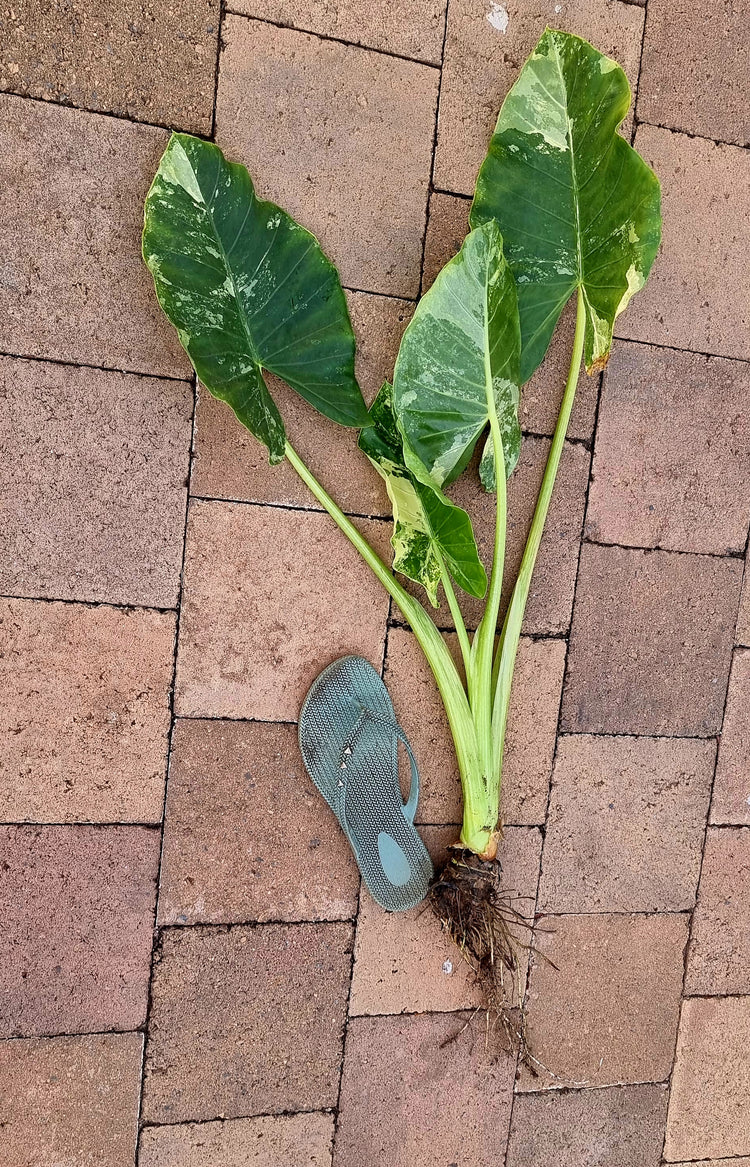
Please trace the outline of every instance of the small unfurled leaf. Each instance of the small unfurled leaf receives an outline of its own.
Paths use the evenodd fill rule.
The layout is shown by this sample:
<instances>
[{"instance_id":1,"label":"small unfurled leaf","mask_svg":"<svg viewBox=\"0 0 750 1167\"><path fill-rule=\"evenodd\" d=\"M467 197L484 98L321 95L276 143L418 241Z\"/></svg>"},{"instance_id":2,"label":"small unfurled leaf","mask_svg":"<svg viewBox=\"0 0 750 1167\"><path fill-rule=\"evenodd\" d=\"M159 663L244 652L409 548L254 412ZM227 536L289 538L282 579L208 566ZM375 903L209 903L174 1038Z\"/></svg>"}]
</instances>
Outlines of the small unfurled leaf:
<instances>
[{"instance_id":1,"label":"small unfurled leaf","mask_svg":"<svg viewBox=\"0 0 750 1167\"><path fill-rule=\"evenodd\" d=\"M406 461L417 477L441 488L463 468L492 415L497 415L502 438L506 475L510 475L519 457L521 436L518 418L520 333L514 280L504 256L501 232L493 219L469 233L459 253L442 269L431 288L421 300L403 336L394 374L394 408L405 443Z\"/></svg>"},{"instance_id":2,"label":"small unfurled leaf","mask_svg":"<svg viewBox=\"0 0 750 1167\"><path fill-rule=\"evenodd\" d=\"M271 463L284 457L285 433L281 417L261 375L264 368L280 377L325 416L346 426L367 425L367 412L354 373L355 341L339 276L313 236L276 205L258 199L245 166L228 162L217 146L183 133L172 135L146 199L143 244L144 259L153 275L160 304L176 329L200 378L212 394L228 402L244 425L269 448Z\"/></svg>"},{"instance_id":3,"label":"small unfurled leaf","mask_svg":"<svg viewBox=\"0 0 750 1167\"><path fill-rule=\"evenodd\" d=\"M453 504L439 491L420 482L406 467L402 441L393 410L392 387L385 382L370 410L371 426L360 433L359 445L384 479L393 508L394 528L392 539L395 570L424 586L433 605L437 607L437 591L441 576L440 557L456 582L471 595L482 598L487 588L486 572L479 558L470 520L466 512Z\"/></svg>"},{"instance_id":4,"label":"small unfurled leaf","mask_svg":"<svg viewBox=\"0 0 750 1167\"><path fill-rule=\"evenodd\" d=\"M503 235L505 254L516 278L522 338L521 379L525 383L543 359L562 308L578 287L582 288L586 313L584 356L589 373L605 366L612 343L614 321L646 280L660 242L660 189L658 179L634 149L616 132L627 113L632 95L622 68L579 37L547 29L542 36L502 106L486 158L479 172L470 218L473 227L495 219Z\"/></svg>"}]
</instances>

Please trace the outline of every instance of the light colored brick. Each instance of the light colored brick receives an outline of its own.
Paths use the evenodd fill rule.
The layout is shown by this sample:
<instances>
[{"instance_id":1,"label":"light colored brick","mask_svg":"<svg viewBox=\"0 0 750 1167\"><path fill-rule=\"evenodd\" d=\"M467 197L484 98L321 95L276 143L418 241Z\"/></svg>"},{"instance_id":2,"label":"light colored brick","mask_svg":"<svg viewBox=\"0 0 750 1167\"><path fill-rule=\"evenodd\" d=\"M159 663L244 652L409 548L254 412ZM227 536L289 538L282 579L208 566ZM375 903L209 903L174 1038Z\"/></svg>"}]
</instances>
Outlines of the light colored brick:
<instances>
[{"instance_id":1,"label":"light colored brick","mask_svg":"<svg viewBox=\"0 0 750 1167\"><path fill-rule=\"evenodd\" d=\"M6 695L0 715L0 821L105 821L159 822L162 811L170 717L169 694L173 668L175 621L174 614L27 600L0 600L0 683Z\"/></svg>"},{"instance_id":2,"label":"light colored brick","mask_svg":"<svg viewBox=\"0 0 750 1167\"><path fill-rule=\"evenodd\" d=\"M546 830L539 910L550 912L678 911L694 907L716 751L713 741L575 735L561 737L558 742Z\"/></svg>"},{"instance_id":3,"label":"light colored brick","mask_svg":"<svg viewBox=\"0 0 750 1167\"><path fill-rule=\"evenodd\" d=\"M750 358L750 269L744 260L750 240L750 157L747 151L641 124L636 135L635 147L655 170L661 182L663 221L661 248L646 286L615 323L617 336L727 357Z\"/></svg>"},{"instance_id":4,"label":"light colored brick","mask_svg":"<svg viewBox=\"0 0 750 1167\"><path fill-rule=\"evenodd\" d=\"M473 971L441 926L430 906L424 903L406 912L384 913L363 888L357 926L350 1010L351 1015L439 1012L482 1007L483 999ZM503 889L510 898L514 910L530 920L533 916L541 850L541 837L537 829L508 828L500 848ZM456 841L456 828L426 827L421 832L438 872L448 858L447 848ZM523 996L528 953L519 947L520 977L507 988L511 1004ZM521 945L528 945L528 932L520 925L515 933Z\"/></svg>"},{"instance_id":5,"label":"light colored brick","mask_svg":"<svg viewBox=\"0 0 750 1167\"><path fill-rule=\"evenodd\" d=\"M679 1160L727 1159L736 1156L750 1156L750 1125L747 1120L750 1109L750 1064L747 1053L750 1043L750 996L716 998L688 998L683 1005L675 1065L672 1081L664 1157L670 1163ZM732 1167L739 1161L732 1158Z\"/></svg>"},{"instance_id":6,"label":"light colored brick","mask_svg":"<svg viewBox=\"0 0 750 1167\"><path fill-rule=\"evenodd\" d=\"M0 351L165 376L190 376L191 368L175 332L158 306L152 279L141 258L143 202L169 136L163 130L3 94L0 98L0 247L5 273L0 288Z\"/></svg>"},{"instance_id":7,"label":"light colored brick","mask_svg":"<svg viewBox=\"0 0 750 1167\"><path fill-rule=\"evenodd\" d=\"M177 712L184 715L253 718L263 720L295 720L309 686L324 667L346 652L362 655L381 668L389 596L327 514L215 502L195 502L190 507L177 674ZM373 542L387 543L386 523L361 522L362 533Z\"/></svg>"},{"instance_id":8,"label":"light colored brick","mask_svg":"<svg viewBox=\"0 0 750 1167\"><path fill-rule=\"evenodd\" d=\"M192 391L186 383L47 363L0 357L0 495L3 499L4 520L0 533L0 589L6 594L176 607L180 582L191 433Z\"/></svg>"},{"instance_id":9,"label":"light colored brick","mask_svg":"<svg viewBox=\"0 0 750 1167\"><path fill-rule=\"evenodd\" d=\"M691 1163L669 1164L669 1167L750 1167L750 1157L741 1156L743 1157L735 1157L719 1159L702 1160L698 1163L695 1162Z\"/></svg>"},{"instance_id":10,"label":"light colored brick","mask_svg":"<svg viewBox=\"0 0 750 1167\"><path fill-rule=\"evenodd\" d=\"M439 73L434 68L230 15L222 25L223 42L216 113L216 137L221 147L247 164L261 195L280 204L316 235L341 272L343 282L352 288L414 298L418 292Z\"/></svg>"},{"instance_id":11,"label":"light colored brick","mask_svg":"<svg viewBox=\"0 0 750 1167\"><path fill-rule=\"evenodd\" d=\"M747 12L743 5L713 3L703 0L696 4L681 0L650 0L644 42L638 98L639 120L742 145L750 144L750 119L747 112L750 99L750 56L747 39Z\"/></svg>"},{"instance_id":12,"label":"light colored brick","mask_svg":"<svg viewBox=\"0 0 750 1167\"><path fill-rule=\"evenodd\" d=\"M555 640L534 640L522 636L516 664L506 738L500 815L506 824L531 825L544 823L557 724L565 656L565 643ZM461 792L454 747L445 714L432 674L413 635L404 629L392 628L389 633L385 678L394 703L394 707L416 753L422 778L418 821L439 824L460 822L462 818ZM454 656L459 651L454 635L445 636Z\"/></svg>"},{"instance_id":13,"label":"light colored brick","mask_svg":"<svg viewBox=\"0 0 750 1167\"><path fill-rule=\"evenodd\" d=\"M0 1160L9 1167L121 1167L133 1167L136 1148L142 1047L142 1034L131 1033L0 1042Z\"/></svg>"},{"instance_id":14,"label":"light colored brick","mask_svg":"<svg viewBox=\"0 0 750 1167\"><path fill-rule=\"evenodd\" d=\"M523 623L523 632L539 635L567 632L570 621L589 474L590 455L583 445L566 443L561 458L560 466L535 567ZM550 445L546 438L527 437L522 444L519 462L508 484L506 544L503 593L500 616L502 621L519 568L541 486ZM447 492L471 517L480 556L490 572L495 540L496 516L496 495L483 490L477 472L479 453L476 453L467 471ZM485 602L459 592L459 602L467 627L476 629L484 613ZM440 626L449 627L453 623L441 590ZM429 606L423 589L411 584L408 589Z\"/></svg>"},{"instance_id":15,"label":"light colored brick","mask_svg":"<svg viewBox=\"0 0 750 1167\"><path fill-rule=\"evenodd\" d=\"M689 926L684 915L587 915L543 916L536 929L527 1000L528 1041L535 1057L536 1077L527 1066L522 1069L518 1087L524 1091L584 1085L588 1087L666 1080L670 1074L678 1021L683 974L683 956Z\"/></svg>"},{"instance_id":16,"label":"light colored brick","mask_svg":"<svg viewBox=\"0 0 750 1167\"><path fill-rule=\"evenodd\" d=\"M707 834L697 904L693 919L686 977L686 992L692 994L726 995L750 993L750 828L709 829Z\"/></svg>"},{"instance_id":17,"label":"light colored brick","mask_svg":"<svg viewBox=\"0 0 750 1167\"><path fill-rule=\"evenodd\" d=\"M391 53L438 65L441 61L446 0L378 0L364 7L343 0L323 5L311 0L270 0L266 3L259 0L232 0L232 10L250 16Z\"/></svg>"},{"instance_id":18,"label":"light colored brick","mask_svg":"<svg viewBox=\"0 0 750 1167\"><path fill-rule=\"evenodd\" d=\"M137 0L102 0L93 6L82 0L57 0L40 6L31 0L21 0L4 14L4 33L0 55L0 89L102 112L111 112L139 120L171 124L193 132L207 134L211 132L220 11L220 0L178 0L167 5L145 5Z\"/></svg>"},{"instance_id":19,"label":"light colored brick","mask_svg":"<svg viewBox=\"0 0 750 1167\"><path fill-rule=\"evenodd\" d=\"M313 1113L188 1124L176 1124L160 1127L148 1127L142 1130L139 1147L139 1167L283 1167L287 1164L302 1164L306 1167L330 1167L334 1120L332 1114Z\"/></svg>"},{"instance_id":20,"label":"light colored brick","mask_svg":"<svg viewBox=\"0 0 750 1167\"><path fill-rule=\"evenodd\" d=\"M735 639L738 644L750 647L750 569L749 571L746 564L745 575L736 631Z\"/></svg>"},{"instance_id":21,"label":"light colored brick","mask_svg":"<svg viewBox=\"0 0 750 1167\"><path fill-rule=\"evenodd\" d=\"M717 824L750 825L750 650L736 649L733 658L726 706L720 741L717 768L711 807L711 822Z\"/></svg>"}]
</instances>

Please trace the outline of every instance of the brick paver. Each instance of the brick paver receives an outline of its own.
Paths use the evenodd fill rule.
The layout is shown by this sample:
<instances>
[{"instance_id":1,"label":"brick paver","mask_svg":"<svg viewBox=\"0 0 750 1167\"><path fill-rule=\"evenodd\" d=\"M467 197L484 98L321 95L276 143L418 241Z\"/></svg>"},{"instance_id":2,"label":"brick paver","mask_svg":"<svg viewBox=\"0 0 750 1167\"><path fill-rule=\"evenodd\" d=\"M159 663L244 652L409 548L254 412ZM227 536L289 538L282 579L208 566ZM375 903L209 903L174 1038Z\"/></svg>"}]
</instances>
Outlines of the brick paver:
<instances>
[{"instance_id":1,"label":"brick paver","mask_svg":"<svg viewBox=\"0 0 750 1167\"><path fill-rule=\"evenodd\" d=\"M3 40L0 52L0 89L92 110L122 114L139 120L164 123L202 134L211 133L220 4L219 0L171 0L170 5L144 5L136 0L106 0L92 5L84 0L57 0L40 6L31 0L20 0L3 14Z\"/></svg>"},{"instance_id":2,"label":"brick paver","mask_svg":"<svg viewBox=\"0 0 750 1167\"><path fill-rule=\"evenodd\" d=\"M684 915L588 915L543 916L534 938L538 953L532 955L527 1007L528 1037L538 1063L533 1074L527 1066L521 1071L520 1088L527 1091L560 1086L596 1086L666 1080L671 1070L683 977L683 955L688 936L688 921Z\"/></svg>"},{"instance_id":3,"label":"brick paver","mask_svg":"<svg viewBox=\"0 0 750 1167\"><path fill-rule=\"evenodd\" d=\"M164 131L125 121L5 95L0 96L0 241L5 273L0 288L0 351L169 376L186 376L190 368L176 335L160 311L154 295L153 282L141 259L143 201L169 136Z\"/></svg>"},{"instance_id":4,"label":"brick paver","mask_svg":"<svg viewBox=\"0 0 750 1167\"><path fill-rule=\"evenodd\" d=\"M504 822L515 825L532 825L544 822L560 700L565 654L564 642L553 640L537 640L521 637L508 722L501 797ZM421 783L418 821L440 824L462 821L459 778L454 749L434 679L412 632L393 627L389 633L385 675L397 714L419 758ZM454 635L446 637L454 653L458 651Z\"/></svg>"},{"instance_id":5,"label":"brick paver","mask_svg":"<svg viewBox=\"0 0 750 1167\"><path fill-rule=\"evenodd\" d=\"M582 736L562 736L558 743L547 824L538 909L549 912L642 911L678 911L694 907L716 752L715 742L623 737Z\"/></svg>"},{"instance_id":6,"label":"brick paver","mask_svg":"<svg viewBox=\"0 0 750 1167\"><path fill-rule=\"evenodd\" d=\"M571 631L569 666L562 706L562 728L575 731L613 733L654 733L681 736L710 736L720 730L728 677L742 572L739 560L585 545L582 550L576 602Z\"/></svg>"},{"instance_id":7,"label":"brick paver","mask_svg":"<svg viewBox=\"0 0 750 1167\"><path fill-rule=\"evenodd\" d=\"M143 1037L140 1033L7 1041L0 1042L0 1161L14 1167L91 1167L132 1167L135 1155Z\"/></svg>"},{"instance_id":8,"label":"brick paver","mask_svg":"<svg viewBox=\"0 0 750 1167\"><path fill-rule=\"evenodd\" d=\"M471 968L442 929L435 915L422 905L403 913L383 914L363 887L357 927L350 1007L350 1014L389 1014L446 1011L482 1006L482 996ZM501 844L502 886L512 909L530 921L533 917L541 850L541 837L538 830L510 827ZM456 841L456 829L428 827L422 833L438 871L447 858L447 848ZM523 952L519 975L514 984L508 984L509 999L515 1001L523 995L527 956ZM528 944L529 934L524 925L517 925L514 931L522 945Z\"/></svg>"},{"instance_id":9,"label":"brick paver","mask_svg":"<svg viewBox=\"0 0 750 1167\"><path fill-rule=\"evenodd\" d=\"M159 847L159 832L141 827L45 826L0 827L0 917L4 921L0 941L0 1037L137 1029L145 1024Z\"/></svg>"},{"instance_id":10,"label":"brick paver","mask_svg":"<svg viewBox=\"0 0 750 1167\"><path fill-rule=\"evenodd\" d=\"M160 821L162 812L170 715L168 695L173 666L175 623L174 614L70 604L0 599L0 682L5 696L0 713L0 821Z\"/></svg>"},{"instance_id":11,"label":"brick paver","mask_svg":"<svg viewBox=\"0 0 750 1167\"><path fill-rule=\"evenodd\" d=\"M231 410L201 388L196 418L195 453L191 484L192 495L312 507L319 506L286 460L270 469L267 450L239 424ZM384 481L357 448L358 431L340 426L323 417L276 378L269 378L273 394L284 417L290 442L346 513L392 516ZM402 299L352 292L347 297L357 341L357 376L367 402L371 402L386 379L391 379L401 337L413 311L413 303Z\"/></svg>"},{"instance_id":12,"label":"brick paver","mask_svg":"<svg viewBox=\"0 0 750 1167\"><path fill-rule=\"evenodd\" d=\"M331 923L224 928L174 929L163 932L152 985L152 1011L146 1053L143 1112L149 1122L171 1122L328 1108L336 1104L351 958L352 932L350 924Z\"/></svg>"},{"instance_id":13,"label":"brick paver","mask_svg":"<svg viewBox=\"0 0 750 1167\"><path fill-rule=\"evenodd\" d=\"M720 140L746 145L750 142L750 120L748 116L750 57L747 46L747 12L741 5L729 4L716 5L704 0L696 4L681 0L649 0L637 115L641 120ZM679 36L673 35L676 27L681 31Z\"/></svg>"},{"instance_id":14,"label":"brick paver","mask_svg":"<svg viewBox=\"0 0 750 1167\"><path fill-rule=\"evenodd\" d=\"M17 0L0 18L0 506L0 946L0 1163L15 1167L323 1167L496 1167L750 1167L750 883L750 583L740 596L750 513L748 194L747 15L740 5L647 0L449 0L338 1L172 0L168 5ZM366 655L383 672L424 776L418 822L438 863L457 833L461 804L455 754L432 676L399 612L292 472L239 426L230 410L199 387L192 442L193 371L158 306L139 251L143 200L171 127L212 137L319 239L340 267L358 343L357 373L368 402L392 369L415 300L462 243L475 176L501 101L545 24L582 34L621 61L638 96L636 144L663 180L664 241L647 288L620 318L609 370L581 380L521 637L507 736L502 795L504 885L536 923L527 993L528 1034L538 1074L516 1067L487 1029L470 971L427 910L386 916L360 885L344 836L303 770L293 723L308 685L329 660L349 651ZM271 382L294 444L384 558L390 555L389 507L382 482L356 450L356 433L323 420L282 385ZM567 372L575 309L566 306L546 361L521 394L522 458L511 483L504 612L532 513ZM491 557L495 502L478 488L475 462L453 493L473 513L481 554ZM455 657L458 646L445 601L436 616ZM481 606L462 595L468 625L475 627Z\"/></svg>"},{"instance_id":15,"label":"brick paver","mask_svg":"<svg viewBox=\"0 0 750 1167\"><path fill-rule=\"evenodd\" d=\"M216 137L222 147L243 158L264 197L277 201L317 236L339 268L344 285L364 290L414 298L418 291L439 73L437 69L242 18L228 15L223 24L223 49L217 101Z\"/></svg>"},{"instance_id":16,"label":"brick paver","mask_svg":"<svg viewBox=\"0 0 750 1167\"><path fill-rule=\"evenodd\" d=\"M663 227L661 249L646 287L618 320L614 329L618 336L728 357L750 358L750 331L748 327L748 304L750 300L750 272L744 260L750 238L750 154L738 148L642 125L636 135L635 146L659 176L662 188Z\"/></svg>"},{"instance_id":17,"label":"brick paver","mask_svg":"<svg viewBox=\"0 0 750 1167\"><path fill-rule=\"evenodd\" d=\"M657 1167L660 1163L667 1103L667 1089L659 1084L593 1090L556 1092L520 1096L515 1099L506 1167Z\"/></svg>"},{"instance_id":18,"label":"brick paver","mask_svg":"<svg viewBox=\"0 0 750 1167\"><path fill-rule=\"evenodd\" d=\"M330 1167L334 1120L331 1114L313 1113L282 1116L276 1116L145 1128L142 1132L139 1145L139 1167L235 1167L280 1167L284 1164L302 1164L306 1167Z\"/></svg>"},{"instance_id":19,"label":"brick paver","mask_svg":"<svg viewBox=\"0 0 750 1167\"><path fill-rule=\"evenodd\" d=\"M728 1161L726 1158L720 1159L700 1160L700 1167L750 1167L750 1157L741 1156L743 1157L731 1157ZM695 1162L691 1163L669 1164L669 1167L696 1167Z\"/></svg>"},{"instance_id":20,"label":"brick paver","mask_svg":"<svg viewBox=\"0 0 750 1167\"><path fill-rule=\"evenodd\" d=\"M731 361L636 344L618 344L604 378L586 530L588 536L599 542L720 554L739 553L745 550L750 520L750 418L745 407L750 389L750 367L745 361Z\"/></svg>"},{"instance_id":21,"label":"brick paver","mask_svg":"<svg viewBox=\"0 0 750 1167\"><path fill-rule=\"evenodd\" d=\"M251 921L337 919L353 918L357 912L358 872L336 820L306 774L298 749L295 726L222 721L182 720L175 725L168 787L158 920L163 924L230 923Z\"/></svg>"},{"instance_id":22,"label":"brick paver","mask_svg":"<svg viewBox=\"0 0 750 1167\"><path fill-rule=\"evenodd\" d=\"M0 358L0 492L8 501L0 536L0 589L4 594L174 607L177 603L182 555L193 391L185 382L147 378L41 362Z\"/></svg>"},{"instance_id":23,"label":"brick paver","mask_svg":"<svg viewBox=\"0 0 750 1167\"><path fill-rule=\"evenodd\" d=\"M267 3L260 0L232 0L231 7L233 11L384 51L437 65L441 65L446 0L379 0L364 7L349 3L317 4L312 0L271 0Z\"/></svg>"},{"instance_id":24,"label":"brick paver","mask_svg":"<svg viewBox=\"0 0 750 1167\"><path fill-rule=\"evenodd\" d=\"M444 58L439 131L436 150L435 181L438 188L470 195L502 102L524 62L547 25L562 28L584 36L621 63L633 83L637 79L644 14L635 6L614 0L571 0L558 6L547 4L528 5L524 0L511 0L495 8L481 0L450 0Z\"/></svg>"},{"instance_id":25,"label":"brick paver","mask_svg":"<svg viewBox=\"0 0 750 1167\"><path fill-rule=\"evenodd\" d=\"M694 914L686 977L686 992L711 995L750 994L750 828L711 829L707 836L696 910Z\"/></svg>"},{"instance_id":26,"label":"brick paver","mask_svg":"<svg viewBox=\"0 0 750 1167\"><path fill-rule=\"evenodd\" d=\"M325 664L349 652L365 656L377 667L381 665L389 597L347 540L325 514L216 502L192 503L188 526L184 593L181 617L176 696L177 712L188 715L248 717L264 720L293 720L308 688ZM385 554L389 533L386 523L362 522L361 531Z\"/></svg>"},{"instance_id":27,"label":"brick paver","mask_svg":"<svg viewBox=\"0 0 750 1167\"><path fill-rule=\"evenodd\" d=\"M736 632L736 643L746 646L750 646L750 571L748 571L746 561L746 567L743 588L738 617Z\"/></svg>"},{"instance_id":28,"label":"brick paver","mask_svg":"<svg viewBox=\"0 0 750 1167\"><path fill-rule=\"evenodd\" d=\"M732 665L711 807L711 823L741 824L750 825L750 652L739 648L734 655Z\"/></svg>"},{"instance_id":29,"label":"brick paver","mask_svg":"<svg viewBox=\"0 0 750 1167\"><path fill-rule=\"evenodd\" d=\"M717 998L688 998L683 1005L669 1108L664 1158L669 1162L750 1155L750 1128L746 1119L750 1108L750 1064L746 1055L750 1038L750 996Z\"/></svg>"},{"instance_id":30,"label":"brick paver","mask_svg":"<svg viewBox=\"0 0 750 1167\"><path fill-rule=\"evenodd\" d=\"M408 1167L417 1162L423 1167L438 1167L463 1160L477 1167L496 1167L498 1146L504 1143L509 1122L513 1087L514 1059L500 1053L494 1061L486 1058L481 1019L471 1020L471 1014L427 1014L421 1016L353 1018L349 1023L340 1104L340 1116L334 1151L334 1167Z\"/></svg>"}]
</instances>

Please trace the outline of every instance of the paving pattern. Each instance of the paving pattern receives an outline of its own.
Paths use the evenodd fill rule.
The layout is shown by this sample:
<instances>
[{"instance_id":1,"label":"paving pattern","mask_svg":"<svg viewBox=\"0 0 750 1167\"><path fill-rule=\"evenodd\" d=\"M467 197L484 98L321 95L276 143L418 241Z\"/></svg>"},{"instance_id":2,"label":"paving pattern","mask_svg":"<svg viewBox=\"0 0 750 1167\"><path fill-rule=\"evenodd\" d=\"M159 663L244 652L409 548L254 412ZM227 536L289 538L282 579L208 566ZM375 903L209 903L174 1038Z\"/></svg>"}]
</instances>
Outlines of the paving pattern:
<instances>
[{"instance_id":1,"label":"paving pattern","mask_svg":"<svg viewBox=\"0 0 750 1167\"><path fill-rule=\"evenodd\" d=\"M0 7L0 776L0 1164L9 1167L623 1167L750 1166L750 584L743 578L750 514L750 10L706 0L378 0L361 7L348 0L169 0L15 0ZM341 270L359 342L358 373L368 401L388 374L415 301L462 240L476 171L501 99L546 23L585 35L623 62L637 99L626 129L663 181L665 241L648 286L618 321L619 338L605 376L582 379L521 642L508 737L502 853L506 885L539 920L524 989L536 1074L505 1055L488 1058L475 984L428 913L385 917L366 895L333 819L304 774L293 724L308 684L338 654L360 651L382 671L425 774L419 819L436 860L455 836L461 801L452 747L432 680L413 638L361 562L285 465L270 470L259 447L199 385L156 302L139 248L143 198L171 128L209 135L250 167L259 188L315 231ZM282 411L304 457L382 553L389 547L388 500L353 440L280 388ZM573 322L569 310L521 405L526 439L510 492L509 578L518 565L563 386ZM489 553L492 509L470 476L456 489Z\"/></svg>"}]
</instances>

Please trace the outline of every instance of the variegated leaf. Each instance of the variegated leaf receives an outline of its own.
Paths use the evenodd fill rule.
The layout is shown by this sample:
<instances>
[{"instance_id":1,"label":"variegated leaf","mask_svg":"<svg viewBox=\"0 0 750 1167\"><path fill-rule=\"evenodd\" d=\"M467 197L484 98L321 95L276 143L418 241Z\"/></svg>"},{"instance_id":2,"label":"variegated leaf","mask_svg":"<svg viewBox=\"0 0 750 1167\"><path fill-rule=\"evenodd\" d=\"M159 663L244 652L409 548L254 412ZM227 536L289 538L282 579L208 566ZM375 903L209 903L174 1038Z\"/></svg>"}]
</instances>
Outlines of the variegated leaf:
<instances>
[{"instance_id":1,"label":"variegated leaf","mask_svg":"<svg viewBox=\"0 0 750 1167\"><path fill-rule=\"evenodd\" d=\"M503 241L497 224L492 220L470 232L457 256L445 266L419 304L401 342L394 375L394 407L405 442L405 459L417 478L441 488L464 467L492 414L496 414L503 442L506 475L510 475L518 460L521 437L518 418L520 333L514 280L503 254Z\"/></svg>"},{"instance_id":2,"label":"variegated leaf","mask_svg":"<svg viewBox=\"0 0 750 1167\"><path fill-rule=\"evenodd\" d=\"M243 424L269 448L271 463L284 457L285 437L284 424L262 376L264 368L279 376L324 415L346 426L367 425L367 411L354 375L355 342L338 274L313 236L276 205L257 199L246 167L227 161L217 146L186 134L172 135L146 199L143 256L152 273L161 306L175 327L200 378L213 395L227 401Z\"/></svg>"},{"instance_id":3,"label":"variegated leaf","mask_svg":"<svg viewBox=\"0 0 750 1167\"><path fill-rule=\"evenodd\" d=\"M487 587L486 573L479 558L469 516L432 487L426 486L410 473L405 464L402 440L393 411L392 387L385 382L370 410L371 426L360 433L359 445L384 479L393 508L394 532L391 540L394 550L394 569L424 586L433 605L437 607L437 591L441 576L441 558L455 581L467 592L481 598Z\"/></svg>"},{"instance_id":4,"label":"variegated leaf","mask_svg":"<svg viewBox=\"0 0 750 1167\"><path fill-rule=\"evenodd\" d=\"M542 36L502 106L486 158L479 173L469 222L475 227L494 219L501 226L506 256L516 278L522 338L521 379L525 383L543 359L562 308L578 287L583 291L586 319L584 354L589 373L605 366L611 349L614 321L646 280L660 242L660 185L654 173L617 131L629 108L631 96L627 78L619 65L576 36L547 29Z\"/></svg>"}]
</instances>

